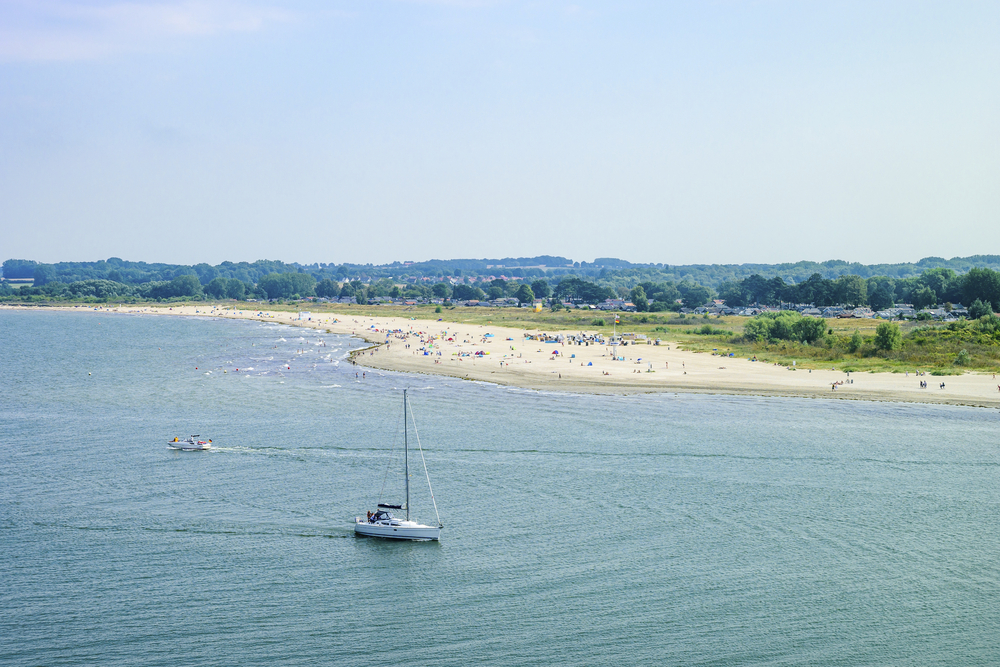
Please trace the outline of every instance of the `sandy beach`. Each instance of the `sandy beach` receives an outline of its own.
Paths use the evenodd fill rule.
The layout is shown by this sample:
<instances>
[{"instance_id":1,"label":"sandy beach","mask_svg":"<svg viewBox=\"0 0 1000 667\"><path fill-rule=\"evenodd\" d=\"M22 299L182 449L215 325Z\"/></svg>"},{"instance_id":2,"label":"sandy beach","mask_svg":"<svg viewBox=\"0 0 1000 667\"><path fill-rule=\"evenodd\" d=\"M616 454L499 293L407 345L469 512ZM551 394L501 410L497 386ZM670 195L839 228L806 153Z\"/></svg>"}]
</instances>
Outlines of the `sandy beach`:
<instances>
[{"instance_id":1,"label":"sandy beach","mask_svg":"<svg viewBox=\"0 0 1000 667\"><path fill-rule=\"evenodd\" d=\"M910 373L848 373L835 369L793 369L745 359L678 350L675 342L613 346L575 344L570 341L552 342L525 338L529 336L589 333L530 330L391 317L365 317L336 313L313 313L310 319L299 319L297 313L206 306L124 306L119 308L63 307L46 309L88 313L121 313L248 319L329 330L334 333L355 335L373 345L354 354L356 364L380 369L446 376L540 390L621 394L675 392L773 396L814 397L878 401L930 403L1000 408L1000 380L991 374L975 373L943 377Z\"/></svg>"}]
</instances>

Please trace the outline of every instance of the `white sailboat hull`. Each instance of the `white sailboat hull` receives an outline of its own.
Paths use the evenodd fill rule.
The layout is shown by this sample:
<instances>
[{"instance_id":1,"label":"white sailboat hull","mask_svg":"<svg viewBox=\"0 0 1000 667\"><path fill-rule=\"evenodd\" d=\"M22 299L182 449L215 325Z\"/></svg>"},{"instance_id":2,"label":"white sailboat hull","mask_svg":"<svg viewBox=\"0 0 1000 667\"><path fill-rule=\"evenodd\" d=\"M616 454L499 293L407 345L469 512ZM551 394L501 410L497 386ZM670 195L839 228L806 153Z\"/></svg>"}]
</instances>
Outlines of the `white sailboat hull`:
<instances>
[{"instance_id":1,"label":"white sailboat hull","mask_svg":"<svg viewBox=\"0 0 1000 667\"><path fill-rule=\"evenodd\" d=\"M384 523L370 523L360 517L355 517L355 533L359 535L395 539L418 540L439 540L441 528L419 524L413 521L395 521L390 524Z\"/></svg>"}]
</instances>

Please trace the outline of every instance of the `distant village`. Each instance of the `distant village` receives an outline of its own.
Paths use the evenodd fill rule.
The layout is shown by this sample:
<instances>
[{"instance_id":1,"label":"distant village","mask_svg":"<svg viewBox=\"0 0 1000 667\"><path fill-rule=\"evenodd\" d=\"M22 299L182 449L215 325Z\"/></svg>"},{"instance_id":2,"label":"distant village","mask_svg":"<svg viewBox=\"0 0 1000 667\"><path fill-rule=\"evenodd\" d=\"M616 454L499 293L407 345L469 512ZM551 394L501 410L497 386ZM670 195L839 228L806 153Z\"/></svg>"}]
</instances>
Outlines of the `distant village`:
<instances>
[{"instance_id":1,"label":"distant village","mask_svg":"<svg viewBox=\"0 0 1000 667\"><path fill-rule=\"evenodd\" d=\"M779 306L757 305L742 307L728 307L722 299L715 299L709 304L695 308L681 307L673 312L686 315L731 316L755 316L765 312L795 311L805 316L829 319L834 318L847 318L897 320L910 319L943 321L947 322L969 317L968 309L960 303L934 308L917 309L911 304L900 303L879 311L866 307L832 306L819 308L811 304L800 304L784 303ZM453 300L441 298L407 298L373 297L368 299L368 305L414 306L431 305L462 307L520 308L540 310L545 307L557 304L566 309L620 312L637 312L636 304L622 299L606 299L597 303L586 303L578 299L556 299L536 300L531 304L523 304L515 297L505 297L489 300ZM316 303L357 304L356 298L352 296L336 298L311 297L306 300Z\"/></svg>"}]
</instances>

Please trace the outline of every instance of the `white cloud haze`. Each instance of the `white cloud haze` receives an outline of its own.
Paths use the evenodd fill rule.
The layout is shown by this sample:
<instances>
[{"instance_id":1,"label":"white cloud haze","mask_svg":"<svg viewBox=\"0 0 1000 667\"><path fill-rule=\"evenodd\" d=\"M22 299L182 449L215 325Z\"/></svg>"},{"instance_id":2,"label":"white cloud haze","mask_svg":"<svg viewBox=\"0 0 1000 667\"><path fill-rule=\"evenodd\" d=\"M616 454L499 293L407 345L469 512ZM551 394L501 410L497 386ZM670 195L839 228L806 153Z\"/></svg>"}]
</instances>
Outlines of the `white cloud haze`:
<instances>
[{"instance_id":1,"label":"white cloud haze","mask_svg":"<svg viewBox=\"0 0 1000 667\"><path fill-rule=\"evenodd\" d=\"M1000 40L1000 4L943 2L699 3L644 0L585 2L382 0L167 2L14 2L0 6L0 255L48 261L119 257L174 262L273 259L329 262L556 254L583 260L612 255L639 262L696 263L843 259L866 262L914 261L922 257L1000 253Z\"/></svg>"}]
</instances>

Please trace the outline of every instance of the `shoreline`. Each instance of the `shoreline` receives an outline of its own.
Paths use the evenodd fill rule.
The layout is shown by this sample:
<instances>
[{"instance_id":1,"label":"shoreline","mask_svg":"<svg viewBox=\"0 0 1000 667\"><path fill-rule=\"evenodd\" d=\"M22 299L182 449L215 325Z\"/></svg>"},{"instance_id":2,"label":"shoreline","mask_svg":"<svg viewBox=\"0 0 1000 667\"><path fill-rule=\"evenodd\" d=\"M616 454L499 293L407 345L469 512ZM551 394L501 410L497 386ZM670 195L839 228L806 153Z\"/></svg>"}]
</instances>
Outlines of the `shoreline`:
<instances>
[{"instance_id":1,"label":"shoreline","mask_svg":"<svg viewBox=\"0 0 1000 667\"><path fill-rule=\"evenodd\" d=\"M78 313L168 315L251 320L320 329L355 336L371 344L350 353L352 363L382 370L450 377L536 390L596 394L692 393L745 396L819 398L881 402L935 404L1000 409L1000 379L986 374L967 373L956 376L917 376L913 373L845 373L834 368L823 370L796 369L738 358L678 350L675 341L664 341L659 345L587 345L526 339L525 334L567 334L571 332L528 330L497 326L399 318L331 313L313 313L310 319L300 320L295 312L211 306L126 306L111 308L87 306L0 306L4 310L48 310Z\"/></svg>"}]
</instances>

